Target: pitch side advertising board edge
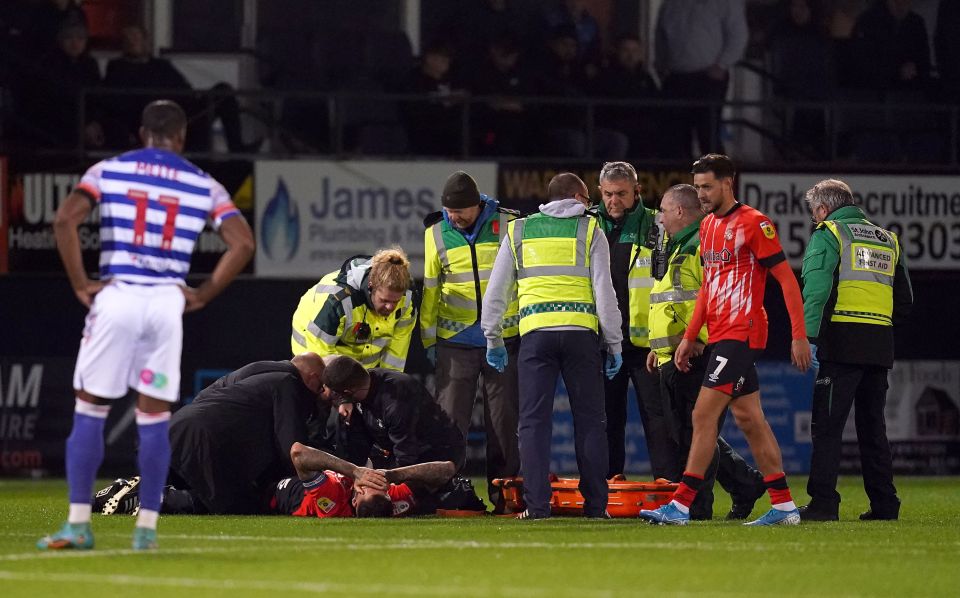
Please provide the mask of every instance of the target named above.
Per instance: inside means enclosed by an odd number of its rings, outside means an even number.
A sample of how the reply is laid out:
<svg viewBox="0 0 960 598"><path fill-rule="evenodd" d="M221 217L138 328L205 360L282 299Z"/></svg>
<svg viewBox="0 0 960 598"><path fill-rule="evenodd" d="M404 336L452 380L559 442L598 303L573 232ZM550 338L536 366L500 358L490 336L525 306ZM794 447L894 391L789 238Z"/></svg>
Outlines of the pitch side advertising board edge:
<svg viewBox="0 0 960 598"><path fill-rule="evenodd" d="M803 254L813 228L804 193L819 181L830 178L839 179L850 185L856 202L872 222L898 235L910 269L920 270L953 270L960 259L960 177L952 176L825 174L770 174L745 172L740 174L738 199L766 214L776 225L787 257L794 268L800 268Z"/></svg>
<svg viewBox="0 0 960 598"><path fill-rule="evenodd" d="M600 202L598 187L602 162L598 161L595 166L587 167L572 164L531 162L504 164L500 165L498 175L497 197L505 207L518 210L525 215L536 212L540 204L547 201L546 191L549 181L557 174L564 172L571 172L579 176L585 183L595 204ZM637 169L637 175L645 205L650 208L656 207L662 194L671 186L681 183L690 183L689 166L678 166L656 169Z"/></svg>
<svg viewBox="0 0 960 598"><path fill-rule="evenodd" d="M63 272L52 225L58 208L81 178L83 171L72 170L60 172L10 172L3 187L5 248L9 273ZM243 161L198 163L223 184L244 216L250 220L251 210L249 195L251 163ZM191 274L212 272L226 246L218 234L208 225L198 237L191 262ZM84 265L88 272L97 272L100 246L99 208L95 207L88 218L78 229ZM244 272L252 272L251 264L245 267Z"/></svg>

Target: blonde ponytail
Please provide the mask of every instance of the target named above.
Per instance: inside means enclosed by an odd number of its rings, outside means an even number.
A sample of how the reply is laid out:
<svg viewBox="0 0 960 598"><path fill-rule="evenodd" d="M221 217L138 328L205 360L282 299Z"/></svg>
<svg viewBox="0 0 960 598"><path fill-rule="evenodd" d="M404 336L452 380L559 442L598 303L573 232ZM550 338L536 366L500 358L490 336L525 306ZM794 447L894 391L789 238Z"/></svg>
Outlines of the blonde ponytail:
<svg viewBox="0 0 960 598"><path fill-rule="evenodd" d="M371 289L385 288L395 292L404 293L411 287L412 281L409 269L411 264L404 251L398 245L390 248L378 251L371 260L371 268L368 281Z"/></svg>

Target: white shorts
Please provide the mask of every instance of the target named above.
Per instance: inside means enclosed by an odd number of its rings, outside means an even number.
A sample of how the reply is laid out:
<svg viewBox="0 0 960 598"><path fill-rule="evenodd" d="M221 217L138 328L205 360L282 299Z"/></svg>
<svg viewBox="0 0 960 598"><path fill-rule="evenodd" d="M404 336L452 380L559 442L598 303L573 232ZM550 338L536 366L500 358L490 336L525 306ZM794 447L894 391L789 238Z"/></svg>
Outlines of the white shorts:
<svg viewBox="0 0 960 598"><path fill-rule="evenodd" d="M175 403L179 396L182 343L182 316L186 299L179 285L139 285L121 282L111 282L96 295L86 319L74 376L74 388L101 398L114 399L126 396L129 387L149 397Z"/></svg>

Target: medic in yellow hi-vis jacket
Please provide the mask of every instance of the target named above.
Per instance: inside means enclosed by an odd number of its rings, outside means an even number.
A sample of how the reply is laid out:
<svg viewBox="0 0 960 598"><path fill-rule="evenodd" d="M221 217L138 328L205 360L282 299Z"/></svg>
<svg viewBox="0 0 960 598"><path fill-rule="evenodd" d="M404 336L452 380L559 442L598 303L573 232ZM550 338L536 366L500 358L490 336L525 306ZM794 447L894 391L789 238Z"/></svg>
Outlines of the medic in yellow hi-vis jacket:
<svg viewBox="0 0 960 598"><path fill-rule="evenodd" d="M308 351L323 355L345 355L356 359L367 369L381 367L403 372L416 316L413 304L408 259L400 248L392 248L380 251L371 258L359 256L347 260L339 271L328 274L303 295L293 316L291 345L294 355Z"/></svg>
<svg viewBox="0 0 960 598"><path fill-rule="evenodd" d="M814 386L811 414L812 454L807 489L812 501L800 509L803 520L838 520L841 499L837 486L843 432L850 410L855 404L855 422L865 491L870 501L870 510L860 515L860 520L896 520L901 506L893 481L892 456L886 432L885 409L889 370L894 364L894 324L901 324L912 309L913 293L899 236L870 222L855 202L851 188L843 181L827 178L806 192L805 197L816 225L801 263L806 328L818 374Z"/></svg>
<svg viewBox="0 0 960 598"><path fill-rule="evenodd" d="M425 221L424 288L420 314L421 337L429 360L436 368L436 392L439 405L458 427L463 436L465 449L478 383L482 383L486 439L486 466L489 496L495 512L502 513L505 507L500 488L492 484L493 479L518 476L519 456L517 442L518 399L516 357L519 344L519 320L515 291L503 319L505 344L514 359L504 373L494 369L485 361L486 343L480 325L482 302L501 240L506 234L507 222L517 213L500 208L497 201L479 193L475 180L464 171L457 171L448 177L441 195L442 211L429 215Z"/></svg>
<svg viewBox="0 0 960 598"><path fill-rule="evenodd" d="M661 228L655 222L655 211L644 206L636 171L631 164L620 160L603 164L599 178L600 201L597 221L609 244L611 277L622 317L621 331L629 341L623 344L623 366L616 376L604 382L604 392L609 458L608 478L623 473L627 457L626 431L629 383L633 385L653 477L672 479L672 470L677 459L678 445L671 433L669 406L660 392L659 379L647 371L645 365L650 350L648 336L649 295L654 281L652 270L654 259L662 253L663 237Z"/></svg>
<svg viewBox="0 0 960 598"><path fill-rule="evenodd" d="M594 216L585 213L590 194L582 180L571 172L554 176L547 188L548 203L541 205L538 214L509 223L508 236L499 250L484 300L481 323L487 342L487 362L501 370L511 363L502 338L503 320L514 284L518 286L521 343L518 357L520 398L519 437L526 509L521 518L542 518L550 516L550 453L553 405L558 376L562 375L568 393L573 417L577 461L580 471L585 517L604 517L608 500L606 427L602 394L603 374L613 378L621 366L621 316L610 277L609 248ZM601 343L606 353L606 364L602 366Z"/></svg>

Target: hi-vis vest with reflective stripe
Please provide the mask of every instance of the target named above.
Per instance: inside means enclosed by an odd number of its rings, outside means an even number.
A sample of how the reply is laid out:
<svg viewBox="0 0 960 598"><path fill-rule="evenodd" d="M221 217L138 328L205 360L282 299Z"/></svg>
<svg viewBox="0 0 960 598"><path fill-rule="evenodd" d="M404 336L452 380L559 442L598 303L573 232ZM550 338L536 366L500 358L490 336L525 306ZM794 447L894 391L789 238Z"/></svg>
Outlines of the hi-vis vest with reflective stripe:
<svg viewBox="0 0 960 598"><path fill-rule="evenodd" d="M501 234L505 234L507 225L506 214L498 214L500 218L490 218L483 226L472 247L465 237L444 219L426 229L425 237L424 289L420 315L421 337L425 348L433 346L438 338L447 340L479 321L482 301L499 247ZM515 292L504 316L503 338L515 337L519 332L518 305Z"/></svg>
<svg viewBox="0 0 960 598"><path fill-rule="evenodd" d="M588 215L570 218L556 218L539 213L529 217L511 222L508 228L508 236L517 270L520 328L520 336L540 328L558 326L578 326L598 332L598 321L590 271L590 247L598 226L595 219Z"/></svg>
<svg viewBox="0 0 960 598"><path fill-rule="evenodd" d="M412 302L412 292L408 290L393 312L386 316L381 316L373 309L367 306L367 294L348 285L336 283L336 279L341 272L337 271L325 276L303 295L293 316L291 346L294 355L309 351L322 355L344 355L355 358L366 368L381 367L403 372L412 334L415 317ZM366 342L358 342L357 332L364 321L370 328L370 335Z"/></svg>
<svg viewBox="0 0 960 598"><path fill-rule="evenodd" d="M833 233L840 245L840 261L838 271L837 300L831 316L831 321L892 326L893 300L893 289L896 267L899 260L899 244L895 234L864 221L848 222L827 220L820 223L817 228L825 227Z"/></svg>
<svg viewBox="0 0 960 598"><path fill-rule="evenodd" d="M649 297L655 281L652 275L652 251L643 244L645 240L639 240L640 242L634 245L632 252L633 256L628 273L629 338L632 344L639 347L649 347Z"/></svg>
<svg viewBox="0 0 960 598"><path fill-rule="evenodd" d="M655 223L655 212L644 207L641 203L625 216L619 239L611 239L611 254L614 250L613 245L617 243L623 244L630 243L631 259L627 271L628 287L627 291L628 313L622 315L628 319L629 339L634 346L648 347L648 328L649 294L654 282L652 275L652 260L653 252L647 245L650 236L658 232L657 238L664 243L662 228ZM608 232L616 225L607 215L603 203L597 207L601 215L599 220L602 229Z"/></svg>
<svg viewBox="0 0 960 598"><path fill-rule="evenodd" d="M655 352L661 365L671 359L683 336L694 311L698 291L702 285L703 273L700 257L699 238L695 230L692 241L678 247L670 257L665 275L661 280L656 281L650 294L649 319L650 334L649 343L651 350ZM698 337L702 342L707 343L706 326L704 324Z"/></svg>

